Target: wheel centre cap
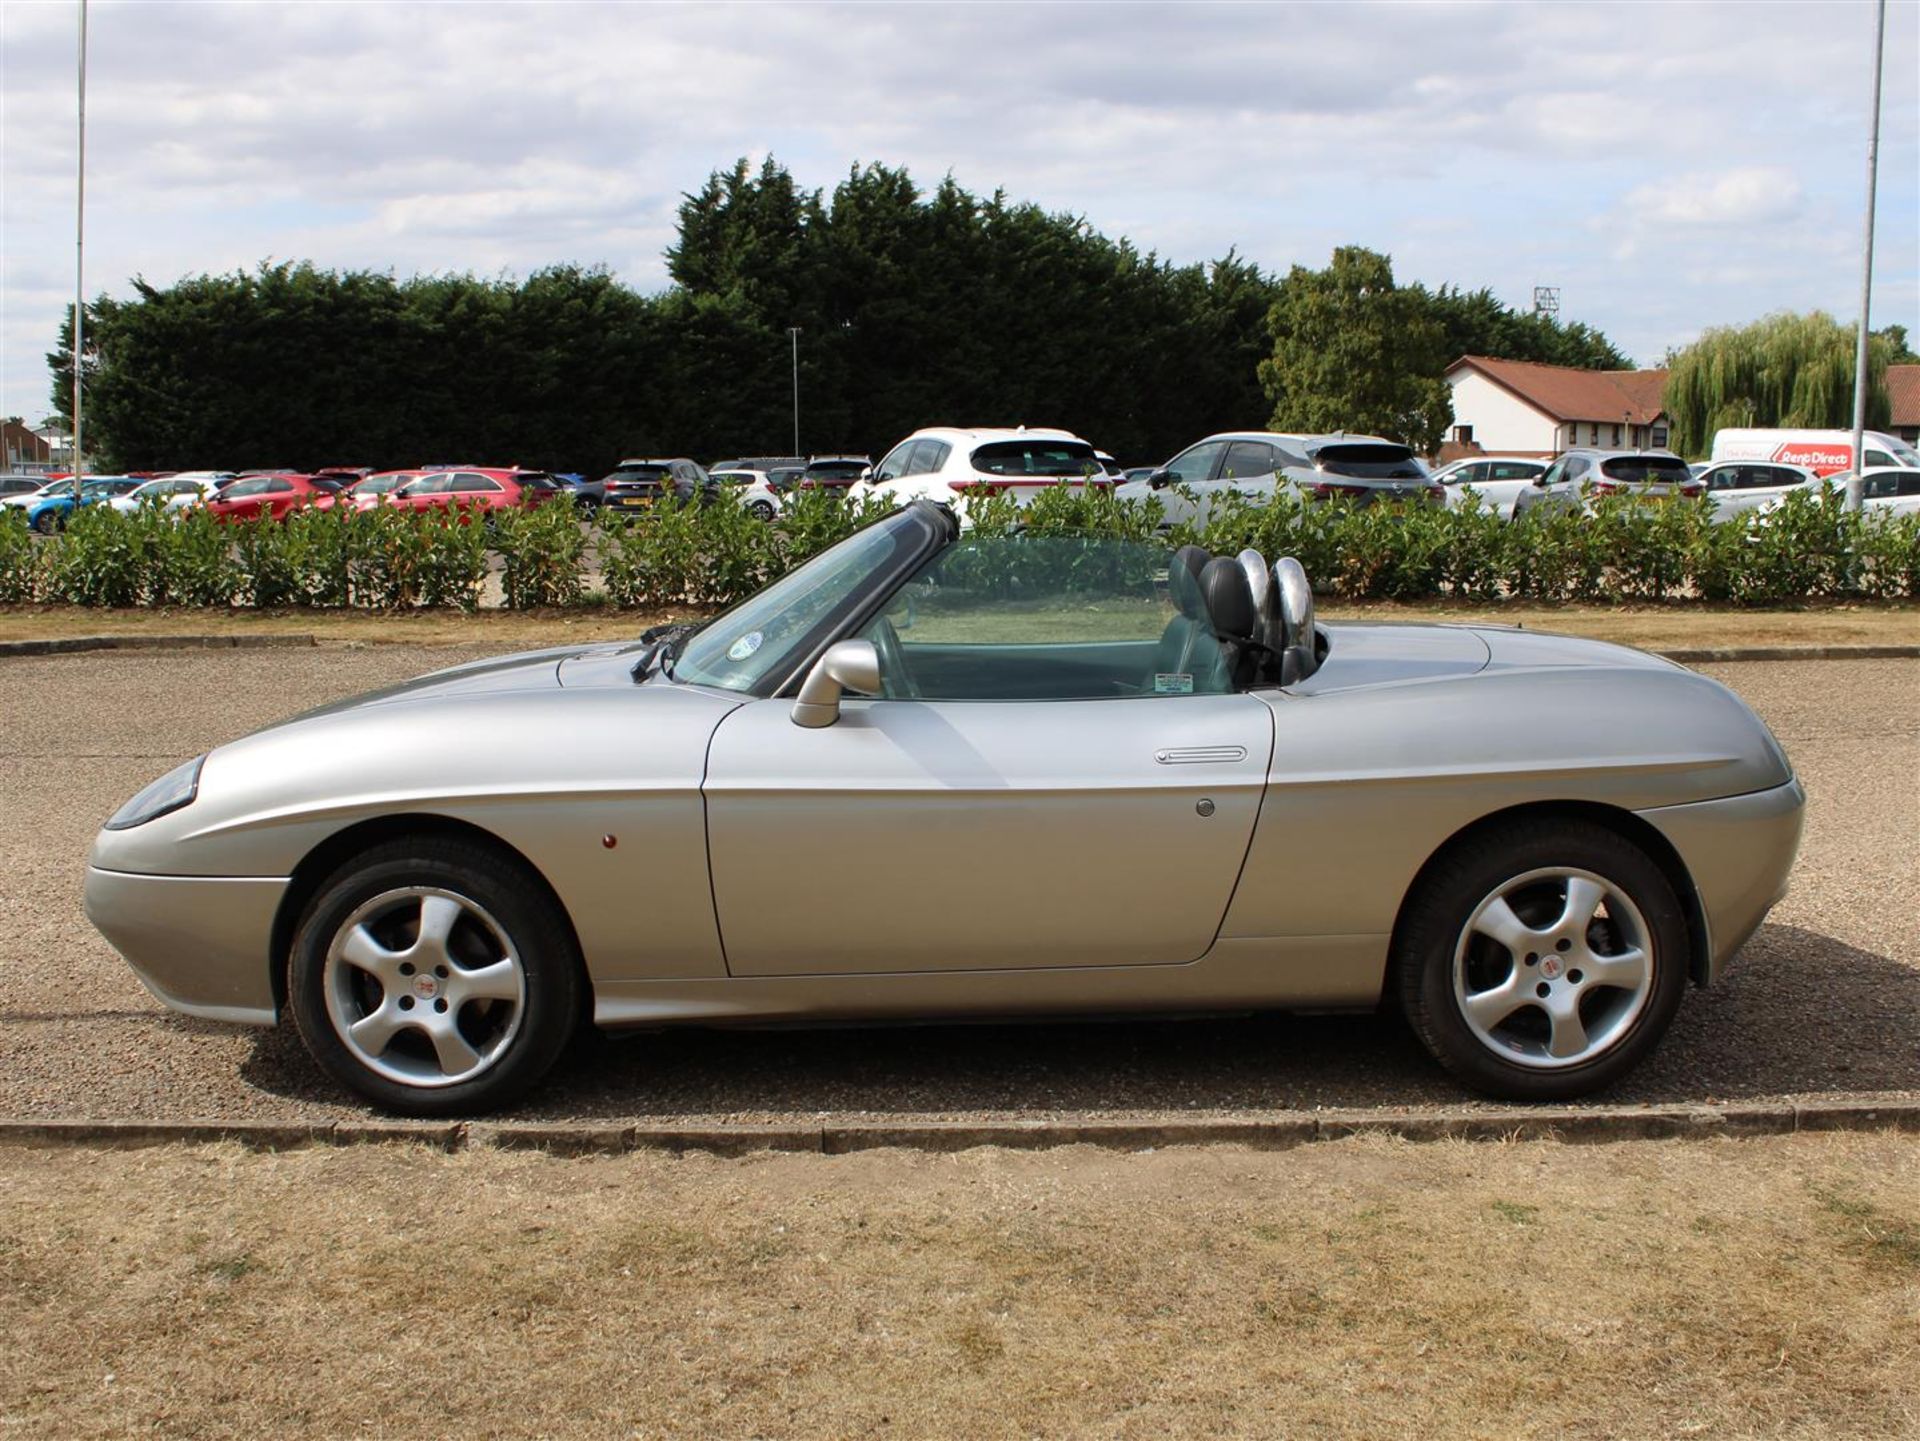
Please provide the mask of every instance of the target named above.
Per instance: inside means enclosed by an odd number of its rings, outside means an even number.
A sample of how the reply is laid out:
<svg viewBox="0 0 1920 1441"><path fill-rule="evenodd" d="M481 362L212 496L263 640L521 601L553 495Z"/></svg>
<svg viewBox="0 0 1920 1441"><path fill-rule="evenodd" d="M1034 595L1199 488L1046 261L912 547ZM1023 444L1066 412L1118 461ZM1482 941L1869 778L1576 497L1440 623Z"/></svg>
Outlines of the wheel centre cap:
<svg viewBox="0 0 1920 1441"><path fill-rule="evenodd" d="M423 1000L431 1000L439 993L439 987L436 978L430 974L420 973L413 978L412 988L417 997Z"/></svg>
<svg viewBox="0 0 1920 1441"><path fill-rule="evenodd" d="M1542 959L1540 968L1543 975L1550 980L1556 979L1560 976L1562 969L1562 963L1557 956L1547 956Z"/></svg>

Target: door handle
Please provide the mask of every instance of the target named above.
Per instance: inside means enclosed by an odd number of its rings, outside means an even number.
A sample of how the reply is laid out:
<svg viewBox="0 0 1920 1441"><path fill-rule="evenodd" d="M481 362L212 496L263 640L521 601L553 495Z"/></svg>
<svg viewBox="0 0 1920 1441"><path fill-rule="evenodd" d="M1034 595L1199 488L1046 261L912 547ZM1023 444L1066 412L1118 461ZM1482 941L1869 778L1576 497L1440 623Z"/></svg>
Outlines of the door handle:
<svg viewBox="0 0 1920 1441"><path fill-rule="evenodd" d="M1229 746L1191 747L1162 749L1155 752L1155 762L1164 765L1189 764L1211 764L1232 763L1245 760L1248 753L1244 746Z"/></svg>

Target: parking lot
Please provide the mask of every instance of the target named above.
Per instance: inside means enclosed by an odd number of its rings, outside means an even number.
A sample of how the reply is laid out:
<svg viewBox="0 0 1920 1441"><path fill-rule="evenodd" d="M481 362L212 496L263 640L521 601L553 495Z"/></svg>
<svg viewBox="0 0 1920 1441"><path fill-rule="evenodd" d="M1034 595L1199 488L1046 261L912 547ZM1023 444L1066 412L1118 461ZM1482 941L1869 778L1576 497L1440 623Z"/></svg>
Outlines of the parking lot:
<svg viewBox="0 0 1920 1441"><path fill-rule="evenodd" d="M361 1114L320 1076L290 1033L237 1030L172 1016L151 999L80 913L85 849L98 822L147 780L190 754L307 707L483 653L469 649L378 647L274 651L166 651L0 659L0 796L0 1116L177 1119L208 1117L320 1121ZM1258 1017L1198 1021L647 1035L581 1047L519 1117L701 1123L846 1117L1146 1117L1332 1107L1461 1107L1472 1099L1442 1076L1396 1019ZM1887 1097L1920 1092L1920 661L1747 663L1707 668L1755 705L1787 747L1810 791L1807 832L1791 893L1744 951L1726 985L1690 995L1664 1046L1605 1102Z"/></svg>

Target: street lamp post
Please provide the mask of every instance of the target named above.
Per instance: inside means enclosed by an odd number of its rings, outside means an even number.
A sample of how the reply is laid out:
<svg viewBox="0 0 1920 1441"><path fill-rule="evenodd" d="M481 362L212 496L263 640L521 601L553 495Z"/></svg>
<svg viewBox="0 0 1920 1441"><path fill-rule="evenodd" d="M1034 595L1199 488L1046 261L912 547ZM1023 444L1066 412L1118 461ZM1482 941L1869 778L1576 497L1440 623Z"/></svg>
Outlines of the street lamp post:
<svg viewBox="0 0 1920 1441"><path fill-rule="evenodd" d="M789 326L789 331L792 348L792 376L793 450L795 456L800 456L799 393L797 359L797 340L802 328Z"/></svg>
<svg viewBox="0 0 1920 1441"><path fill-rule="evenodd" d="M1864 431L1868 386L1867 372L1877 176L1877 153L1880 123L1882 66L1886 9L1885 0L1877 0L1870 136L1867 157L1867 195L1861 303L1858 325L1852 435L1852 467L1846 490L1846 510L1861 510L1864 491Z"/></svg>

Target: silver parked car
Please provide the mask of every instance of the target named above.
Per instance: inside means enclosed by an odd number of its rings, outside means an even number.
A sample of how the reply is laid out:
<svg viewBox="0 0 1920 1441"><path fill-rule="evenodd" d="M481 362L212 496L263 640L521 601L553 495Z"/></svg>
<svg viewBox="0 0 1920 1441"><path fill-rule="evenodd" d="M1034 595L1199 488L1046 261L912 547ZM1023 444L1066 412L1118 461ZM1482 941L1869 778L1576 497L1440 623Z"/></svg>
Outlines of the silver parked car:
<svg viewBox="0 0 1920 1441"><path fill-rule="evenodd" d="M1511 520L1518 495L1549 468L1544 460L1517 456L1472 456L1455 461L1433 473L1433 482L1445 488L1445 504L1451 509L1464 509L1478 505L1505 519Z"/></svg>
<svg viewBox="0 0 1920 1441"><path fill-rule="evenodd" d="M1443 502L1445 494L1407 445L1367 435L1318 435L1242 432L1213 435L1187 448L1142 481L1129 481L1116 489L1122 499L1158 498L1167 527L1185 520L1203 524L1215 503L1229 491L1260 503L1284 490L1306 501L1341 500L1358 506L1385 499Z"/></svg>
<svg viewBox="0 0 1920 1441"><path fill-rule="evenodd" d="M1718 682L1634 650L1529 632L1454 626L1320 625L1299 563L1075 536L973 535L945 507L919 500L855 534L701 628L669 627L629 644L563 648L457 667L285 722L183 763L132 798L97 835L85 884L86 913L163 1002L201 1018L269 1025L289 1016L323 1068L383 1107L415 1114L461 1114L507 1102L548 1070L582 1016L611 1027L1274 1008L1367 1009L1394 997L1435 1057L1471 1087L1527 1101L1577 1097L1616 1080L1657 1044L1689 983L1712 983L1786 888L1805 798L1782 749L1748 707ZM567 735L566 746L447 745L453 736ZM827 882L796 854L858 857Z"/></svg>
<svg viewBox="0 0 1920 1441"><path fill-rule="evenodd" d="M1725 462L1706 466L1695 474L1695 481L1704 487L1711 507L1711 519L1716 523L1729 521L1746 512L1765 512L1773 508L1791 491L1803 490L1818 494L1822 483L1817 474L1807 467L1775 462Z"/></svg>
<svg viewBox="0 0 1920 1441"><path fill-rule="evenodd" d="M1592 500L1599 495L1630 495L1644 500L1689 499L1703 495L1703 486L1684 462L1670 452L1568 449L1558 457L1550 468L1516 497L1512 518L1517 520L1534 509L1576 511L1590 509Z"/></svg>

